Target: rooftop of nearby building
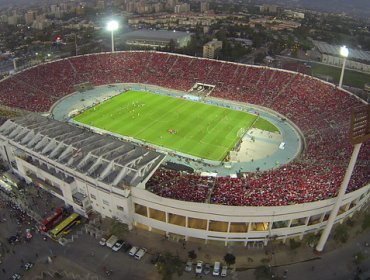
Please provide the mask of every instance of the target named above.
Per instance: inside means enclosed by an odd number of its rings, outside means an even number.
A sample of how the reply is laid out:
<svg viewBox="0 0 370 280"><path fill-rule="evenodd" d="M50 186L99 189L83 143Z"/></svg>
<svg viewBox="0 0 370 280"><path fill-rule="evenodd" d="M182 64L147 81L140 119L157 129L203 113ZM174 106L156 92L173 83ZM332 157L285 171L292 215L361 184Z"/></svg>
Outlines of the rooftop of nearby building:
<svg viewBox="0 0 370 280"><path fill-rule="evenodd" d="M318 51L322 53L329 54L335 56L339 56L340 52L340 47L342 46L336 45L332 45L325 42L319 41L313 41L314 44ZM370 63L370 52L357 49L355 49L349 48L349 56L348 54L349 59L359 60L364 61L368 63Z"/></svg>
<svg viewBox="0 0 370 280"><path fill-rule="evenodd" d="M135 31L125 34L125 39L147 39L156 40L160 41L160 40L164 41L171 40L178 40L191 35L191 33L179 31L156 30L148 30L142 29L144 30L139 30Z"/></svg>

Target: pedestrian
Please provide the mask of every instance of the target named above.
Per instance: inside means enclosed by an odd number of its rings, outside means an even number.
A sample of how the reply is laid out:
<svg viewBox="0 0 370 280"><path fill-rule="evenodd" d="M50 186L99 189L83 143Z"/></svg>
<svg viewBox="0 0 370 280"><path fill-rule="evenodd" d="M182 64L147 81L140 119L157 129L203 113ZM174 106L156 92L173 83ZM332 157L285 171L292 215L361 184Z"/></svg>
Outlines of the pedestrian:
<svg viewBox="0 0 370 280"><path fill-rule="evenodd" d="M2 268L2 271L5 275L6 272L4 268Z"/></svg>

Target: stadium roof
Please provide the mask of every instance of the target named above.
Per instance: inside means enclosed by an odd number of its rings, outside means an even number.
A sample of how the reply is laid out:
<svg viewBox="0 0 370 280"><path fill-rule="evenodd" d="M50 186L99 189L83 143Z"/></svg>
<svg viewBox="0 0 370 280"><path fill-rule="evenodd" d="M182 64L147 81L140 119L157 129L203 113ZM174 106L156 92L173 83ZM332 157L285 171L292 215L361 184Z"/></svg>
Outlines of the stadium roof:
<svg viewBox="0 0 370 280"><path fill-rule="evenodd" d="M146 39L162 41L178 40L191 35L191 33L190 33L179 31L156 30L155 30L139 30L131 32L125 34L125 39Z"/></svg>
<svg viewBox="0 0 370 280"><path fill-rule="evenodd" d="M106 135L100 135L67 123L61 122L34 114L29 115L11 120L7 120L0 128L0 134L24 147L49 158L50 160L58 162L94 179L116 187L134 186L143 181L157 168L164 159L165 155L128 142L122 141Z"/></svg>
<svg viewBox="0 0 370 280"><path fill-rule="evenodd" d="M335 56L339 56L340 52L340 47L342 46L336 45L331 45L325 42L319 41L315 41L314 39L313 43L321 53L329 54ZM370 63L370 52L356 49L353 49L349 48L349 58L351 59L365 61L369 63Z"/></svg>

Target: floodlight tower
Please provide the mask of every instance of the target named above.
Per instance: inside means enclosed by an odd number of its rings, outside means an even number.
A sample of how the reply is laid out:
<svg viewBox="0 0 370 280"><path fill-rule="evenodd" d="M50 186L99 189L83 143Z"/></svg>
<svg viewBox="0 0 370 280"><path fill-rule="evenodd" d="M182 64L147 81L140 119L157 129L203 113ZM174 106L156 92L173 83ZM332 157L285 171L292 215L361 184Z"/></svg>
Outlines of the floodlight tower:
<svg viewBox="0 0 370 280"><path fill-rule="evenodd" d="M370 105L365 105L358 108L355 108L352 113L350 134L351 142L354 146L351 158L340 187L333 206L330 213L328 220L324 229L322 233L319 241L315 249L317 252L321 252L323 250L329 236L332 228L335 222L338 217L339 210L342 205L345 194L351 177L353 172L358 155L360 151L361 145L370 139Z"/></svg>
<svg viewBox="0 0 370 280"><path fill-rule="evenodd" d="M113 20L111 21L109 21L107 25L107 30L110 31L111 31L111 39L112 53L116 52L115 51L114 46L114 31L116 31L117 30L119 26L117 21Z"/></svg>
<svg viewBox="0 0 370 280"><path fill-rule="evenodd" d="M13 65L14 73L17 72L17 59L19 58L14 58L13 61Z"/></svg>
<svg viewBox="0 0 370 280"><path fill-rule="evenodd" d="M342 46L340 49L340 54L343 58L343 62L341 74L339 84L339 88L342 88L343 79L345 67L347 56L348 58L349 51L347 47L346 46Z"/></svg>

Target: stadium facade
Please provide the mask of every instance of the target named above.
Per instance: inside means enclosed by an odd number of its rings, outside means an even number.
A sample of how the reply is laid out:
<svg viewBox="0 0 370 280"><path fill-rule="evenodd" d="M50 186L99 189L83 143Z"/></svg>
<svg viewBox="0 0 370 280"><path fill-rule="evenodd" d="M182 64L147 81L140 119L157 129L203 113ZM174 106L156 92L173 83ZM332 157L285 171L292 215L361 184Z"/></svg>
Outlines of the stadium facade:
<svg viewBox="0 0 370 280"><path fill-rule="evenodd" d="M335 198L319 199L313 202L266 206L233 206L214 203L202 203L172 199L160 196L147 190L146 184L164 160L165 154L105 135L99 135L86 129L78 128L70 124L53 120L34 113L24 117L7 120L0 128L0 155L3 162L9 166L12 171L34 185L43 188L64 201L66 205L72 206L75 211L87 217L92 210L104 216L117 218L131 227L141 228L168 236L174 239L199 240L206 242L215 241L227 243L236 242L247 244L251 242L267 242L273 239L301 238L308 233L317 232L324 227L335 202ZM370 196L370 187L368 179L365 185L358 186L346 194L336 219L337 223L352 215L366 204ZM165 55L167 60L171 60L173 55ZM88 56L77 58L83 61ZM152 52L141 54L151 56ZM78 68L74 66L73 73Z"/></svg>

